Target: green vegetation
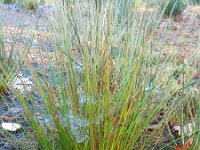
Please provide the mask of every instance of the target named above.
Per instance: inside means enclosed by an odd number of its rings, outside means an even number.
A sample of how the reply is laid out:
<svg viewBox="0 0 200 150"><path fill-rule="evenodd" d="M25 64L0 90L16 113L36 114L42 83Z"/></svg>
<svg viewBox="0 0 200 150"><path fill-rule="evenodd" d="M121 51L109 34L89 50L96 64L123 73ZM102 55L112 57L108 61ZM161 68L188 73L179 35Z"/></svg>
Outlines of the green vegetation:
<svg viewBox="0 0 200 150"><path fill-rule="evenodd" d="M13 0L3 0L3 3L10 4L8 3L13 3L15 1Z"/></svg>
<svg viewBox="0 0 200 150"><path fill-rule="evenodd" d="M18 5L23 8L31 10L36 10L38 8L40 1L41 0L20 0L19 2L18 0Z"/></svg>
<svg viewBox="0 0 200 150"><path fill-rule="evenodd" d="M174 16L178 15L184 10L185 4L183 0L169 0L169 2L167 1L168 2L167 6L165 10L165 14L168 15L170 15ZM165 1L164 3L166 3Z"/></svg>
<svg viewBox="0 0 200 150"><path fill-rule="evenodd" d="M29 70L34 81L34 89L39 97L42 101L41 105L36 101L34 95L26 89L24 94L15 89L12 89L15 96L19 99L24 110L25 117L37 142L39 149L52 150L56 149L61 150L73 149L82 150L99 150L107 149L118 150L159 148L160 149L175 148L177 142L170 130L170 120L178 122L182 127L192 120L195 124L199 124L200 111L195 109L195 117L191 108L198 108L200 104L196 101L200 96L193 97L191 93L190 88L193 83L191 75L188 75L189 80L179 83L179 85L175 84L177 79L181 79L187 77L184 73L185 65L180 65L176 68L169 68L170 64L175 58L163 61L160 56L154 54L152 47L154 41L153 36L164 12L159 14L153 11L145 13L138 11L129 12L129 4L121 1L105 1L103 5L98 5L92 0L76 1L61 4L50 29L52 43L55 50L52 57L46 50L47 64L42 63L42 78L23 54L21 57L25 66ZM192 148L197 148L200 143L198 125L193 127L193 133L185 135L182 128L179 139L183 146L191 136L193 139ZM167 5L165 13L175 15L184 9L172 1ZM24 1L24 8L36 9L39 1ZM167 129L170 142L164 145L161 139L165 138ZM149 128L157 120L156 126L151 133ZM182 5L182 1L177 1L177 3ZM161 119L157 121L160 116L162 115ZM7 61L3 64L9 64Z"/></svg>
<svg viewBox="0 0 200 150"><path fill-rule="evenodd" d="M200 0L192 0L193 3L200 3Z"/></svg>
<svg viewBox="0 0 200 150"><path fill-rule="evenodd" d="M11 3L15 3L21 7L29 10L36 10L38 7L40 3L45 2L41 0L3 0L3 3L10 4Z"/></svg>
<svg viewBox="0 0 200 150"><path fill-rule="evenodd" d="M9 84L12 82L15 77L15 67L13 65L13 60L12 55L13 57L12 48L10 51L8 57L6 54L6 49L4 43L5 43L4 38L3 32L1 28L0 35L0 94L5 93L8 89ZM1 24L0 27L2 28Z"/></svg>

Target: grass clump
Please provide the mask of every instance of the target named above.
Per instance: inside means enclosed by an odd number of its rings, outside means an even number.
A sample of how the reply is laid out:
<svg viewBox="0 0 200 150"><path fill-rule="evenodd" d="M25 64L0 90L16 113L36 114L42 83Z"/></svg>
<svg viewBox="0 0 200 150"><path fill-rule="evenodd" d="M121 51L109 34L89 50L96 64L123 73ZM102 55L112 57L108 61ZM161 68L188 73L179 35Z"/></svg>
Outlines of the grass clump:
<svg viewBox="0 0 200 150"><path fill-rule="evenodd" d="M119 1L105 1L104 5L95 5L95 2L91 0L69 2L61 4L52 24L51 32L52 36L52 42L55 52L51 56L46 51L47 64L42 63L42 77L33 67L26 58L22 57L26 66L29 70L34 81L34 88L37 93L37 97L42 101L38 106L38 101L35 100L34 94L25 90L26 93L21 93L15 89L15 93L22 104L26 115L26 119L31 127L39 145L39 149L81 149L146 149L155 147L165 128L169 128L168 125L164 125L174 112L174 99L177 100L177 105L181 110L183 103L190 103L190 93L185 93L187 86L183 85L179 87L174 86L172 79L174 72L168 72L166 73L162 70L167 70L166 65L162 63L162 68L160 68L159 60L154 60L157 56L152 57L150 53L151 49L152 37L159 19L148 13L135 12L129 13L128 4L120 5ZM157 119L157 115L161 112L165 112L161 120L157 125L153 132L148 132L149 126ZM175 140L170 143L174 144Z"/></svg>
<svg viewBox="0 0 200 150"><path fill-rule="evenodd" d="M8 4L13 3L17 0L3 0L3 3Z"/></svg>
<svg viewBox="0 0 200 150"><path fill-rule="evenodd" d="M40 3L40 0L20 0L22 1L18 1L18 5L23 8L30 10L34 10L35 11L38 7Z"/></svg>
<svg viewBox="0 0 200 150"><path fill-rule="evenodd" d="M25 63L29 69L36 84L35 88L39 96L43 102L40 109L31 94L27 93L29 102L37 108L37 114L39 114L42 121L38 121L35 112L31 110L28 103L21 93L17 94L23 105L27 115L27 119L31 125L41 149L132 149L145 148L149 146L145 143L155 144L151 139L154 135L146 132L158 112L166 106L166 101L170 96L168 91L158 101L154 102L158 98L155 93L156 89L153 82L149 89L145 90L147 83L152 79L149 68L145 60L145 51L150 49L149 43L151 42L154 29L149 30L150 24L155 28L157 23L152 17L152 14L138 15L138 13L129 14L120 12L128 12L128 7L121 6L117 1L107 1L97 9L92 1L84 1L81 3L78 1L73 1L73 6L70 2L63 6L58 13L51 30L53 35L53 43L56 50L54 62L51 61L49 56L48 67L43 66L43 74L50 71L51 81L45 76L41 79L37 74L29 63L25 59ZM83 4L86 9L83 9Z"/></svg>
<svg viewBox="0 0 200 150"><path fill-rule="evenodd" d="M173 16L179 15L184 9L185 8L185 4L183 0L170 0L169 1L165 1L161 2L163 3L161 7L163 8L161 9L165 8L165 15L170 16L168 15ZM167 6L164 5L167 3Z"/></svg>
<svg viewBox="0 0 200 150"><path fill-rule="evenodd" d="M4 43L5 42L4 39L3 31L1 29L0 36L0 94L5 93L8 89L9 84L12 83L12 82L15 77L15 67L13 65L13 60L12 55L13 57L12 48L10 51L8 56L7 57Z"/></svg>
<svg viewBox="0 0 200 150"><path fill-rule="evenodd" d="M192 0L192 3L195 4L200 4L200 0Z"/></svg>

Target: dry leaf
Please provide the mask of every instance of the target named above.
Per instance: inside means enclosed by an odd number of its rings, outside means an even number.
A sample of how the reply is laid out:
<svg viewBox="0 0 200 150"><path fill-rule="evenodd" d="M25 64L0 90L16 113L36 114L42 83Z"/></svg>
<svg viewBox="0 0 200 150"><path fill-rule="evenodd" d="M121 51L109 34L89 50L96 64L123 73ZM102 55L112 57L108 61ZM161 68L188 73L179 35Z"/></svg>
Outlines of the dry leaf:
<svg viewBox="0 0 200 150"><path fill-rule="evenodd" d="M1 126L2 126L3 129L14 132L15 131L16 131L22 127L20 124L12 123L8 123L2 122Z"/></svg>
<svg viewBox="0 0 200 150"><path fill-rule="evenodd" d="M192 136L191 138L187 139L189 140L184 144L184 149L183 149L181 145L177 145L176 148L176 150L186 150L191 146L192 146L193 140Z"/></svg>
<svg viewBox="0 0 200 150"><path fill-rule="evenodd" d="M184 145L184 150L187 150L191 145L192 147L193 139L192 137L188 139L188 140Z"/></svg>
<svg viewBox="0 0 200 150"><path fill-rule="evenodd" d="M195 109L192 103L191 102L189 108L192 114L192 116L190 116L190 115L187 111L188 107L187 109L188 106L184 106L184 110L183 110L185 114L188 114L186 115L190 118L192 118L190 117L195 118Z"/></svg>
<svg viewBox="0 0 200 150"><path fill-rule="evenodd" d="M182 150L182 146L181 145L177 145L176 148L176 150Z"/></svg>

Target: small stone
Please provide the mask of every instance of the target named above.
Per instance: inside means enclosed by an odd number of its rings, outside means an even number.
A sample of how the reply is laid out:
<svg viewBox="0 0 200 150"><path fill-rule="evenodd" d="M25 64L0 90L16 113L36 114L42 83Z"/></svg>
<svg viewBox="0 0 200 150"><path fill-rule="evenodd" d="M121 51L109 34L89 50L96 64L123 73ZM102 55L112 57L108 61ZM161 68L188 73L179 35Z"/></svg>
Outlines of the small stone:
<svg viewBox="0 0 200 150"><path fill-rule="evenodd" d="M21 91L22 92L26 91L25 90L26 87L26 90L31 91L32 87L32 83L33 84L31 80L29 79L31 78L24 77L20 77L22 78L17 78L13 83L13 87Z"/></svg>
<svg viewBox="0 0 200 150"><path fill-rule="evenodd" d="M22 111L22 109L17 107L13 108L10 108L10 112L14 115L19 115Z"/></svg>
<svg viewBox="0 0 200 150"><path fill-rule="evenodd" d="M157 128L158 124L152 124L154 125L150 125L148 129L150 131L152 131Z"/></svg>

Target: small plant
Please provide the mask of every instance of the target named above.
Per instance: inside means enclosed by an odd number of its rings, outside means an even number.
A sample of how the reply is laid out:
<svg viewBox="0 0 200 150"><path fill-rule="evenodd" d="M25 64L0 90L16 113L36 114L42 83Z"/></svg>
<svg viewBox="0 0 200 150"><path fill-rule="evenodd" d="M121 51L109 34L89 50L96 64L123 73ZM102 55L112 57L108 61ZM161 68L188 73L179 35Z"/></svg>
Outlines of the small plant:
<svg viewBox="0 0 200 150"><path fill-rule="evenodd" d="M18 2L18 5L23 8L30 10L34 10L34 11L38 8L40 1L41 0L22 0Z"/></svg>
<svg viewBox="0 0 200 150"><path fill-rule="evenodd" d="M183 10L185 8L185 4L184 4L183 0L169 0L171 1L167 1L167 6L164 5L166 5L166 1L163 1L161 5L162 10L164 7L165 9L165 10L164 14L168 16L170 15L173 16L179 15Z"/></svg>
<svg viewBox="0 0 200 150"><path fill-rule="evenodd" d="M192 0L192 3L195 4L200 4L200 0Z"/></svg>
<svg viewBox="0 0 200 150"><path fill-rule="evenodd" d="M8 4L15 2L15 0L3 0L3 3Z"/></svg>

